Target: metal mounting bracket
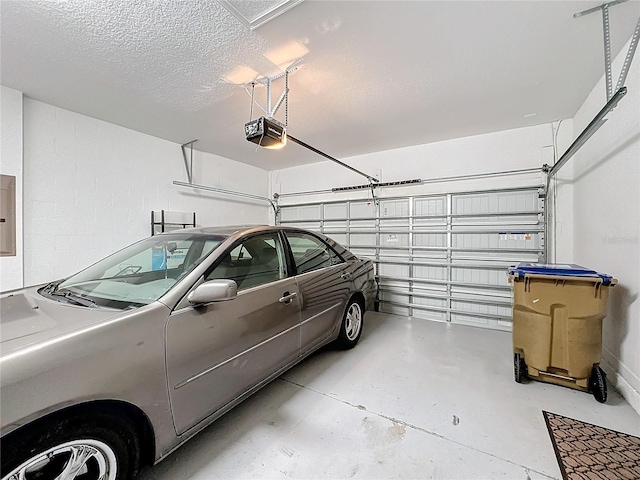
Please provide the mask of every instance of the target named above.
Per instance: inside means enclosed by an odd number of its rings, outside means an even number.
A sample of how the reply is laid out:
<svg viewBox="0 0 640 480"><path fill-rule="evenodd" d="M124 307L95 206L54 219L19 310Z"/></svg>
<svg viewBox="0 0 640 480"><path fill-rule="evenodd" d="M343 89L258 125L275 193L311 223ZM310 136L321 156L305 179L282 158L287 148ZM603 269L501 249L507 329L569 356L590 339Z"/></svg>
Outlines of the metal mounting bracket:
<svg viewBox="0 0 640 480"><path fill-rule="evenodd" d="M379 199L376 195L375 189L376 187L376 183L374 183L374 179L370 177L369 181L369 185L371 193L372 199L374 201L374 205L378 206L379 204Z"/></svg>
<svg viewBox="0 0 640 480"><path fill-rule="evenodd" d="M182 153L185 165L188 181L191 185L192 182L193 168L193 144L199 140L195 139L182 145L181 146ZM188 160L187 157L186 147L190 147L190 155Z"/></svg>
<svg viewBox="0 0 640 480"><path fill-rule="evenodd" d="M280 218L281 208L279 204L280 194L276 192L276 193L273 194L273 199L272 208L274 208L274 225L278 225L280 221Z"/></svg>
<svg viewBox="0 0 640 480"><path fill-rule="evenodd" d="M574 14L574 18L578 18L598 11L602 11L604 51L604 59L606 86L607 101L611 100L613 94L613 90L611 66L610 25L609 18L609 7L617 5L629 1L627 0L615 0ZM629 50L625 59L616 87L616 91L620 90L624 85L629 68L635 52L640 34L640 19L639 19L630 44Z"/></svg>
<svg viewBox="0 0 640 480"><path fill-rule="evenodd" d="M290 65L286 70L271 77L264 77L245 84L245 90L251 97L250 121L253 119L253 104L257 105L265 114L267 118L272 119L284 102L285 106L285 120L283 125L286 129L288 125L288 95L289 91L288 80L290 74L296 71L299 59ZM266 85L266 108L263 108L255 99L255 87L257 84ZM274 104L272 101L272 88L273 82L284 77L285 83L283 90ZM251 86L251 91L249 91L249 86Z"/></svg>
<svg viewBox="0 0 640 480"><path fill-rule="evenodd" d="M627 88L622 86L613 96L575 140L561 157L551 167L547 173L548 178L554 177L563 166L582 146L606 121L606 115L614 109L627 92Z"/></svg>
<svg viewBox="0 0 640 480"><path fill-rule="evenodd" d="M629 49L625 58L618 82L616 86L616 90L620 89L624 86L629 69L637 47L640 36L640 16L630 43Z"/></svg>

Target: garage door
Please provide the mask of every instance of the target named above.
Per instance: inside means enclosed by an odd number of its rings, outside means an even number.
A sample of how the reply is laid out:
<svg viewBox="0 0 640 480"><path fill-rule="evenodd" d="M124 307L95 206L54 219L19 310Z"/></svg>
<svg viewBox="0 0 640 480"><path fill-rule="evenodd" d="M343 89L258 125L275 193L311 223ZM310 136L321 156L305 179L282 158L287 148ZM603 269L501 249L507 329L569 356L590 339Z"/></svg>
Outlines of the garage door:
<svg viewBox="0 0 640 480"><path fill-rule="evenodd" d="M455 323L505 330L511 330L511 294L506 273L508 266L523 262L537 262L543 256L544 222L542 186L522 188L387 198L376 200L350 200L282 205L278 223L320 231L347 247L355 253L372 258L376 263L379 286L378 304L380 311Z"/></svg>

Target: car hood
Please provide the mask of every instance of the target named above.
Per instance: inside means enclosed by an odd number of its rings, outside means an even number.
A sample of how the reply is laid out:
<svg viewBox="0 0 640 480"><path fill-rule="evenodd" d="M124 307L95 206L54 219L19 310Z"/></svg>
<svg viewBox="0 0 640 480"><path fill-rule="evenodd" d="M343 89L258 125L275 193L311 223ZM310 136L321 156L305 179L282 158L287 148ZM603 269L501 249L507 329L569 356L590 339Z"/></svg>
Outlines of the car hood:
<svg viewBox="0 0 640 480"><path fill-rule="evenodd" d="M2 355L23 347L35 344L68 333L124 315L123 311L87 307L72 305L44 297L37 293L38 287L20 289L0 296L0 345Z"/></svg>

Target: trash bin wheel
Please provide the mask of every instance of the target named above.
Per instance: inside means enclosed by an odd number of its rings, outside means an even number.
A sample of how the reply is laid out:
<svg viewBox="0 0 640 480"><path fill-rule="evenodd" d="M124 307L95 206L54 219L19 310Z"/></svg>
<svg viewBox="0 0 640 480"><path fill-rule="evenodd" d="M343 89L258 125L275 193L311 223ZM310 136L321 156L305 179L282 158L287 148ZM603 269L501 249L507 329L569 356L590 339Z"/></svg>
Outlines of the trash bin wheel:
<svg viewBox="0 0 640 480"><path fill-rule="evenodd" d="M606 373L598 366L594 366L592 370L591 376L589 382L590 389L594 397L597 401L601 403L605 403L607 399L607 390Z"/></svg>
<svg viewBox="0 0 640 480"><path fill-rule="evenodd" d="M520 353L514 353L514 378L517 383L522 383L524 379L526 379L528 374L527 370L527 366L524 359Z"/></svg>

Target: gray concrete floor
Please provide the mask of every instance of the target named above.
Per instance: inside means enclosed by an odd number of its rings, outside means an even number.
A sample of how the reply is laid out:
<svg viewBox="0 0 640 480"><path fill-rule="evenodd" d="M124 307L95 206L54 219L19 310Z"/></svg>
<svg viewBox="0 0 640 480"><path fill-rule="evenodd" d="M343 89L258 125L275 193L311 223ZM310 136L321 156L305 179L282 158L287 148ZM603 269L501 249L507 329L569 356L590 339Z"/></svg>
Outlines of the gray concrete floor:
<svg viewBox="0 0 640 480"><path fill-rule="evenodd" d="M344 352L327 349L316 353L214 423L159 464L142 472L141 480L280 478L361 478L541 479L562 478L542 414L544 410L640 436L640 417L610 385L608 403L599 405L590 394L542 383L515 384L513 377L511 334L390 315L367 312L363 336L357 348Z"/></svg>

